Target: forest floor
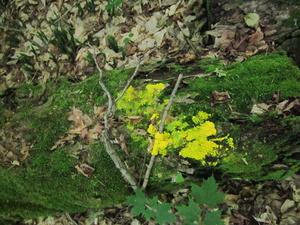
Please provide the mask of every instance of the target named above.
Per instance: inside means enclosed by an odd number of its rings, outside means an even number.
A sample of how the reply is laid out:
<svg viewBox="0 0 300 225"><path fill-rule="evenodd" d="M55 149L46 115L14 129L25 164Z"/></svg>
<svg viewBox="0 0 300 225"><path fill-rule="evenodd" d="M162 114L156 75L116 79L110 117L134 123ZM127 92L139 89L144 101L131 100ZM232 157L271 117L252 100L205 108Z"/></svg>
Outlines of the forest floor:
<svg viewBox="0 0 300 225"><path fill-rule="evenodd" d="M283 49L284 43L280 38L292 38L287 35L299 32L300 18L292 18L295 26L283 28L271 19L291 22L286 13L283 17L284 6L268 3L263 4L253 1L244 4L236 10L237 6L234 2L214 3L213 9L201 1L179 1L175 0L161 1L130 1L122 3L122 1L90 1L86 0L76 1L32 1L3 1L0 31L2 39L0 55L0 93L4 94L6 90L18 88L20 84L47 84L56 79L66 76L76 82L81 82L92 76L97 70L91 60L91 56L95 53L100 68L106 71L136 67L140 58L143 58L142 71L138 78L157 82L171 77L161 77L160 72L166 65L180 72L181 68L175 66L190 64L198 60L220 58L223 65L227 66L235 62L245 62L251 56L272 52ZM296 174L280 181L271 180L263 181L232 179L220 182L220 188L226 195L222 210L222 219L226 225L251 225L272 224L289 225L300 224L300 174ZM30 225L74 224L89 225L128 224L156 224L152 221L146 221L130 214L130 207L126 205L119 205L101 209L97 212L65 213L52 217L25 219L15 224ZM183 188L174 193L163 194L162 198L175 199L187 193ZM299 99L293 99L293 113L299 117ZM7 163L7 153L5 157L1 158L3 164ZM222 77L222 70L213 72ZM13 108L13 101L6 104ZM43 92L39 97L42 103ZM21 148L26 152L27 146ZM21 162L14 160L15 165Z"/></svg>

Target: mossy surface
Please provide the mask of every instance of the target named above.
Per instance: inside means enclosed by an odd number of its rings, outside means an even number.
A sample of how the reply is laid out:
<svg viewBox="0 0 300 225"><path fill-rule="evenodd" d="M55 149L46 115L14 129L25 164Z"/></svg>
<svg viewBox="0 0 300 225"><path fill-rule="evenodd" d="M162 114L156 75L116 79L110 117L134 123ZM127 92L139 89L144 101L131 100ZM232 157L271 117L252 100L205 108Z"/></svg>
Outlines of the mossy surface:
<svg viewBox="0 0 300 225"><path fill-rule="evenodd" d="M0 170L1 175L0 188L0 217L7 218L32 218L40 216L52 215L58 212L78 212L93 208L98 208L112 205L124 201L128 191L119 171L115 167L113 162L99 143L89 145L87 141L76 138L76 142L84 146L90 154L88 162L95 170L91 179L76 172L75 166L80 163L87 163L83 153L76 146L66 143L51 151L52 146L71 129L71 123L68 118L71 107L75 107L86 113L92 113L94 105L99 106L105 103L106 98L98 83L100 77L96 75L79 83L74 83L68 77L63 77L48 84L35 86L25 83L15 90L15 94L10 96L17 105L12 112L2 104L1 113L6 116L1 121L1 129L5 130L7 134L1 133L1 140L6 152L0 154L2 159ZM104 74L109 88L115 96L122 86L128 75L128 71L116 71ZM5 162L5 155L9 152L15 156L15 162L19 161L20 165L10 165ZM30 146L29 155L23 161L21 141ZM13 142L14 149L7 146L9 142Z"/></svg>
<svg viewBox="0 0 300 225"><path fill-rule="evenodd" d="M176 106L174 111L180 112L191 113L201 110L205 111L209 113L213 113L216 118L220 119L228 118L228 114L230 114L232 110L235 111L245 113L249 113L255 101L256 102L266 102L272 99L274 93L280 90L280 96L282 100L293 96L297 96L300 89L300 73L298 67L294 66L291 59L283 52L277 52L277 53L258 55L250 58L246 61L241 63L234 63L227 67L220 66L219 63L210 65L204 65L200 64L201 67L209 72L213 72L213 68L223 69L226 74L224 77L220 77L213 75L206 78L198 78L189 83L188 92L186 89L182 89L178 94L182 91L184 93L197 94L196 100L197 104L191 105L183 104ZM224 92L228 91L230 98L229 104L218 104L211 108L211 103L213 102L212 91Z"/></svg>
<svg viewBox="0 0 300 225"><path fill-rule="evenodd" d="M2 93L0 111L3 116L0 121L1 130L0 137L6 152L0 154L4 160L8 151L21 158L22 141L30 148L28 156L21 160L19 165L2 160L0 170L0 187L2 191L0 195L0 216L6 218L33 217L49 215L64 211L71 213L89 209L103 207L124 201L125 197L129 192L128 187L100 143L91 144L77 137L56 147L51 151L57 140L66 135L72 124L68 119L72 106L89 115L93 114L94 106L102 106L106 101L106 97L98 83L100 77L96 75L76 84L65 76L45 85L37 85L23 84L9 95ZM211 73L209 77L195 78L186 78L177 93L177 98L190 94L195 103L191 104L185 103L173 103L171 111L172 116L183 116L191 117L202 111L212 114L212 121L221 128L220 135L230 134L237 146L216 170L226 177L244 177L250 179L278 179L287 175L291 171L296 171L300 166L297 160L297 143L296 135L299 131L299 116L290 116L283 119L262 116L255 121L249 114L254 102L266 102L271 99L274 93L280 91L280 100L298 96L300 88L300 72L283 51L271 54L257 55L242 63L234 63L226 67L218 60L198 62L199 70ZM147 136L130 135L133 131L124 127L117 132L124 132L130 156L127 163L138 171L137 177L142 177L149 154L145 151L148 147ZM157 164L150 180L149 187L150 193L169 191L176 188L177 184L171 182L170 177L176 174L176 166L169 167L162 162ZM114 97L120 92L128 76L132 74L133 69L120 71L116 70L104 74L104 80ZM78 173L75 168L76 164L88 162L96 170L90 179ZM228 92L230 96L229 102L213 105L211 91ZM230 118L233 111L241 113L246 116L246 122L232 122ZM204 166L191 160L191 166L199 167L196 176L206 177ZM169 99L174 83L170 81L171 85L164 90L161 99ZM286 164L290 170L276 168L271 164ZM213 72L217 69L223 70L226 76L219 77ZM146 118L138 128L146 130L148 125ZM173 156L167 156L164 160L170 161ZM14 142L13 148L5 144ZM137 79L134 84L140 85Z"/></svg>
<svg viewBox="0 0 300 225"><path fill-rule="evenodd" d="M277 116L276 112L259 116L251 115L250 112L255 103L265 103L273 99L273 94L280 92L280 101L299 96L300 84L300 72L298 67L294 65L291 59L283 52L278 52L274 53L252 56L247 61L240 63L233 63L226 67L220 64L219 60L210 61L208 60L199 62L200 68L205 70L210 73L217 69L222 70L227 75L219 78L216 73L208 77L200 78L195 79L189 82L187 87L178 91L177 96L185 96L187 93L194 97L194 104L179 103L173 105L172 113L175 115L184 115L189 116L201 110L212 114L212 121L217 124L221 133L229 133L234 140L236 145L236 149L229 152L228 157L224 158L221 166L217 168L221 169L221 173L226 177L238 177L248 179L262 180L269 179L281 179L292 174L299 169L299 163L292 160L300 157L295 152L299 143L296 138L299 131L297 130L299 116L293 115L284 118ZM230 96L229 102L226 102L212 106L213 100L212 91L227 92ZM240 118L234 119L235 112ZM273 164L281 165L282 168L277 167Z"/></svg>
<svg viewBox="0 0 300 225"><path fill-rule="evenodd" d="M234 177L241 177L245 179L264 180L271 179L275 180L282 179L291 175L299 170L299 150L300 142L297 137L298 131L294 128L300 126L299 117L285 118L285 119L272 115L270 117L266 116L259 122L249 122L235 126L236 131L232 135L234 136L237 143L237 148L233 151L225 158L221 167L227 176ZM293 125L289 122L292 121Z"/></svg>

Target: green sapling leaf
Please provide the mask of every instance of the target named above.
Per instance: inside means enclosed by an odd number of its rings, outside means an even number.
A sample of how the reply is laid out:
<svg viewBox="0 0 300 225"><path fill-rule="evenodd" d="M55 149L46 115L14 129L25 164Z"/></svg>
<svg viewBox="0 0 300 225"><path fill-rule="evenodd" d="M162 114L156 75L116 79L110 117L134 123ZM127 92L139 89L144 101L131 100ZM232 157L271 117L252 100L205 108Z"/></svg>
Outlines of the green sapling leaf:
<svg viewBox="0 0 300 225"><path fill-rule="evenodd" d="M147 221L148 220L151 218L155 218L155 214L157 210L156 208L157 208L158 197L156 195L155 197L151 199L147 199L147 204L145 212L143 213Z"/></svg>
<svg viewBox="0 0 300 225"><path fill-rule="evenodd" d="M192 184L191 195L195 200L197 203L201 204L205 204L209 206L214 207L218 204L222 203L225 196L225 194L221 192L217 191L218 185L215 180L213 176L212 176L206 180L204 180L202 185L200 188L198 185L194 184Z"/></svg>
<svg viewBox="0 0 300 225"><path fill-rule="evenodd" d="M189 198L189 201L187 207L186 205L178 206L176 208L181 216L184 217L185 221L185 225L193 225L195 221L197 221L199 220L199 216L202 212L202 210L200 209L198 204L193 201L193 199Z"/></svg>
<svg viewBox="0 0 300 225"><path fill-rule="evenodd" d="M215 211L209 212L205 214L205 218L203 222L204 225L225 225L223 221L221 219L221 210L219 210Z"/></svg>
<svg viewBox="0 0 300 225"><path fill-rule="evenodd" d="M173 124L168 124L167 126L167 130L172 131L175 129L175 125Z"/></svg>
<svg viewBox="0 0 300 225"><path fill-rule="evenodd" d="M170 204L163 202L162 203L157 205L157 211L155 215L156 219L155 217L156 222L162 225L165 223L169 224L175 222L176 220L176 219L175 215L169 212L171 209L171 208Z"/></svg>
<svg viewBox="0 0 300 225"><path fill-rule="evenodd" d="M131 213L135 215L139 215L140 213L144 213L145 209L145 206L147 202L147 200L145 196L144 192L140 191L142 190L137 190L136 193L136 195L132 195L127 197L127 202L128 204L133 206Z"/></svg>
<svg viewBox="0 0 300 225"><path fill-rule="evenodd" d="M125 38L123 41L124 44L126 44L130 43L130 38Z"/></svg>
<svg viewBox="0 0 300 225"><path fill-rule="evenodd" d="M179 172L176 177L175 180L176 183L180 183L184 181L184 179L182 175L183 174Z"/></svg>

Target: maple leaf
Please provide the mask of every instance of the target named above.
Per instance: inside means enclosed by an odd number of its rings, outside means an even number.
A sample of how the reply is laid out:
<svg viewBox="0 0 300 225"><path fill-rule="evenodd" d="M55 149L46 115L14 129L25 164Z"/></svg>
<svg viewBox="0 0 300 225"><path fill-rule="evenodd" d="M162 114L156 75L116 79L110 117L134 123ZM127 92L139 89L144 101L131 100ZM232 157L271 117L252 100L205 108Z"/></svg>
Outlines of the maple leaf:
<svg viewBox="0 0 300 225"><path fill-rule="evenodd" d="M218 204L222 203L225 196L225 194L221 192L217 191L218 185L215 180L213 176L212 176L206 180L204 180L202 185L200 188L198 185L192 184L191 196L194 198L197 203L201 204L205 204L209 206L214 207Z"/></svg>
<svg viewBox="0 0 300 225"><path fill-rule="evenodd" d="M221 213L222 211L220 210L215 211L209 212L205 214L205 218L203 222L204 224L205 225L224 225L224 222L220 219L221 217Z"/></svg>
<svg viewBox="0 0 300 225"><path fill-rule="evenodd" d="M194 222L199 220L199 216L202 212L202 211L199 207L199 205L194 202L193 199L189 198L189 201L187 207L186 205L178 206L175 208L178 210L179 214L185 218L185 224L194 224Z"/></svg>
<svg viewBox="0 0 300 225"><path fill-rule="evenodd" d="M133 205L133 207L131 211L131 213L135 215L139 215L140 213L145 211L145 205L147 202L147 200L145 196L144 192L143 192L139 189L138 189L135 194L127 197L127 203L131 205Z"/></svg>
<svg viewBox="0 0 300 225"><path fill-rule="evenodd" d="M176 221L176 219L175 215L170 213L169 210L171 209L170 204L163 202L161 204L157 204L157 211L155 215L156 219L156 223L157 222L160 224L168 223L169 224Z"/></svg>

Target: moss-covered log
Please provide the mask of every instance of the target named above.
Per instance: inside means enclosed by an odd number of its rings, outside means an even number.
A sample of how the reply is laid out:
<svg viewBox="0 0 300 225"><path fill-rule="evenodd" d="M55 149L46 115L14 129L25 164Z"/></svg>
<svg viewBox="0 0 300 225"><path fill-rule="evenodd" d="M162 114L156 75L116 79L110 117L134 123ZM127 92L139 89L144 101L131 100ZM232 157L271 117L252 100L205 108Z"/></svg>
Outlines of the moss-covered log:
<svg viewBox="0 0 300 225"><path fill-rule="evenodd" d="M79 135L70 137L67 132L72 129L72 124L68 119L72 107L79 109L93 119L95 114L94 107L105 104L106 99L98 83L98 74L77 84L65 76L45 85L22 84L17 88L7 90L1 93L0 148L1 163L0 172L0 216L7 218L44 216L61 212L77 212L123 202L130 189L97 139L93 143L81 139ZM228 154L219 166L213 168L223 177L241 177L251 179L278 179L299 169L299 141L296 137L299 133L299 114L294 113L284 116L278 116L276 112L267 113L260 116L249 114L255 102L262 103L272 99L273 94L280 91L280 101L299 95L300 85L300 71L283 52L269 54L257 55L242 63L234 63L226 67L218 59L213 62L203 61L198 62L196 67L200 72L210 74L206 77L187 76L176 97L182 102L172 104L171 113L175 116L184 115L191 117L201 110L212 114L213 122L218 125L220 135L230 133L234 139L237 148ZM140 171L135 175L139 178L145 168L143 164L148 141L143 137L132 136L126 126L116 132L123 132L127 141L130 158L122 151L118 151L123 157L130 169ZM175 162L182 160L170 154L154 167L154 172L150 178L150 190L161 192L166 187L170 190L170 179L178 166ZM114 71L104 74L104 81L115 96L122 88L126 80L133 70ZM213 100L212 91L228 92L231 97L222 103L212 105ZM195 169L194 176L205 176L204 172L208 171L203 164L191 159L189 166ZM90 177L79 174L75 167L85 163L96 169ZM163 98L168 99L173 85L165 89ZM195 103L183 101L188 93ZM191 71L183 66L179 70L187 75ZM142 88L145 83L136 79L135 84ZM178 74L178 70L170 70L174 77ZM93 121L86 129L90 129L95 125ZM116 124L121 127L122 123L116 119ZM148 120L141 121L147 126ZM165 80L168 82L172 84L172 80Z"/></svg>

